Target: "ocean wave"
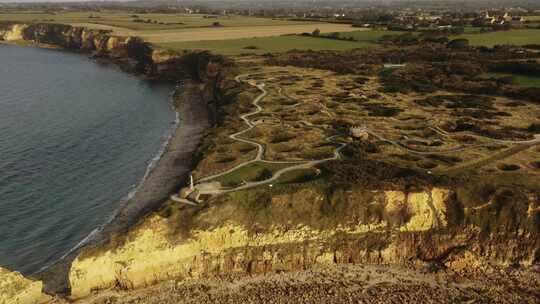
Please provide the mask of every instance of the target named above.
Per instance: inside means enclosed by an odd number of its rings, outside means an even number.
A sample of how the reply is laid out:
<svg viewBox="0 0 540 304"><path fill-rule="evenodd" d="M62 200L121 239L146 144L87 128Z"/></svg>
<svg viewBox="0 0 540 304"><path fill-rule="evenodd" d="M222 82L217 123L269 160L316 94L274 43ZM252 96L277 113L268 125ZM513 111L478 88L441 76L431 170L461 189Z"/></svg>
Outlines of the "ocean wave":
<svg viewBox="0 0 540 304"><path fill-rule="evenodd" d="M169 94L169 98L171 110L175 112L175 118L173 124L164 135L165 139L161 145L156 155L151 159L146 168L145 174L137 184L131 185L134 187L128 193L128 194L121 199L118 206L103 224L100 225L93 230L77 244L56 260L41 267L36 273L39 273L45 270L64 259L72 253L82 247L97 239L105 227L113 222L127 204L136 194L147 179L148 177L155 168L165 153L177 129L180 125L180 115L178 111L176 111L174 104L174 97L182 87L181 85L177 85L173 91Z"/></svg>

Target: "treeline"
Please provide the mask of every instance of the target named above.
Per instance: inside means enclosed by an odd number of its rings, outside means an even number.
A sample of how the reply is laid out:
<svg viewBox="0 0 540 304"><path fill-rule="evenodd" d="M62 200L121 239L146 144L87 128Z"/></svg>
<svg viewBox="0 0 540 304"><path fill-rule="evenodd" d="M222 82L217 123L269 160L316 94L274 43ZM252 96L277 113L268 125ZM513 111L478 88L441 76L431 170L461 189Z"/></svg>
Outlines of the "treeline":
<svg viewBox="0 0 540 304"><path fill-rule="evenodd" d="M301 34L301 36L313 37L318 38L347 41L358 41L358 40L351 36L347 37L341 36L340 32L336 32L328 34L321 34L320 30L319 29L315 29L312 33L308 33L306 32Z"/></svg>

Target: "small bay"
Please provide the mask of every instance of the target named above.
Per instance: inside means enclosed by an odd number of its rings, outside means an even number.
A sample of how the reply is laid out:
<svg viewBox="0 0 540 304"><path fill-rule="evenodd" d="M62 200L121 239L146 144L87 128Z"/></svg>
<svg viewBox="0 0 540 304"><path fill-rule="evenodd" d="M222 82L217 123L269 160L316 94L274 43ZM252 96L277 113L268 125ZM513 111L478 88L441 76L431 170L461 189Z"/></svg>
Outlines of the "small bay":
<svg viewBox="0 0 540 304"><path fill-rule="evenodd" d="M114 65L97 63L82 55L60 51L0 44L0 266L30 274L60 258L113 216L122 200L141 182L149 165L158 154L174 126L175 114L171 107L169 96L173 86L152 83L121 71Z"/></svg>

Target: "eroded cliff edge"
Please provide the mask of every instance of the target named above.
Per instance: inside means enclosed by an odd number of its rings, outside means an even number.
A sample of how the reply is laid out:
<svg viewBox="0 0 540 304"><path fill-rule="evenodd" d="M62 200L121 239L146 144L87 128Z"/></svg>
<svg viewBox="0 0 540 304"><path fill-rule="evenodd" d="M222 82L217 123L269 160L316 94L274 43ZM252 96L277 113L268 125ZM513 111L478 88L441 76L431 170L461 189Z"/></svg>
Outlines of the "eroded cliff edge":
<svg viewBox="0 0 540 304"><path fill-rule="evenodd" d="M210 54L206 52L189 52L177 53L160 50L154 50L152 46L135 37L117 37L107 31L93 30L61 24L34 24L0 23L0 39L12 43L42 47L50 47L87 54L96 59L116 64L128 72L137 74L153 81L166 81L179 83L180 90L175 93L174 102L180 117L180 126L173 135L162 157L133 197L121 206L114 220L104 227L100 234L93 238L92 242L98 243L124 231L139 220L143 216L159 207L175 191L184 184L193 164L193 158L201 139L209 125L208 105L219 97L219 83L227 64L223 57ZM0 302L32 303L31 297L43 288L49 293L64 293L70 289L67 279L67 272L78 251L75 250L47 271L32 277L40 279L34 282L17 273L11 273L7 270L2 270L0 281L3 289L10 292L0 294Z"/></svg>
<svg viewBox="0 0 540 304"><path fill-rule="evenodd" d="M422 268L447 268L464 275L479 272L489 272L500 267L514 266L529 267L538 263L537 219L530 216L527 211L538 206L538 195L520 200L516 221L507 226L501 225L506 212L513 207L500 205L501 192L492 193L486 206L476 209L463 207L463 198L455 190L436 188L410 192L393 190L383 191L350 188L344 189L310 187L287 193L268 196L256 191L227 195L200 209L185 208L171 204L159 213L151 215L116 242L87 250L77 257L72 266L70 276L73 298L85 297L95 290L116 287L131 289L141 287L172 278L190 279L238 273L246 275L308 269L318 264L345 264L350 263L396 265L409 265ZM492 228L479 227L475 222L490 217Z"/></svg>

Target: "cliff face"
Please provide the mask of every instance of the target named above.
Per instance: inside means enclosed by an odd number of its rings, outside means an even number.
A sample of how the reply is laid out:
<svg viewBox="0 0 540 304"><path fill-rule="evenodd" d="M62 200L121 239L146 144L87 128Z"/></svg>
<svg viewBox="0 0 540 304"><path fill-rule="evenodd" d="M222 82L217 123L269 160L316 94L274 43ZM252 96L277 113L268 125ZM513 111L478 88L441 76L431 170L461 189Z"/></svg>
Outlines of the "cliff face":
<svg viewBox="0 0 540 304"><path fill-rule="evenodd" d="M191 79L196 82L200 94L194 102L200 102L204 106L214 98L216 85L221 77L220 73L214 73L210 67L216 64L221 66L224 61L224 57L212 55L207 52L186 52L180 53L161 50L154 50L152 46L136 37L120 37L112 35L109 31L89 30L85 28L59 24L35 24L5 23L0 22L0 40L12 42L22 41L34 43L39 46L52 46L81 53L90 54L95 58L102 58L115 63L129 71L140 74L152 79L172 81ZM28 280L18 273L0 270L0 304L7 303L33 303L41 301L43 285L41 281L34 281ZM176 155L176 161L182 163L180 156ZM195 132L194 128L190 127L188 132ZM189 151L184 144L184 154ZM188 111L186 115L196 116ZM4 289L11 291L3 294ZM58 280L63 281L62 274ZM59 267L63 271L64 265ZM70 268L67 262L65 267ZM187 165L190 161L184 161ZM163 194L167 197L168 193Z"/></svg>
<svg viewBox="0 0 540 304"><path fill-rule="evenodd" d="M415 265L419 267L449 268L463 274L512 265L528 266L538 262L539 240L528 228L526 216L515 230L504 232L494 230L486 234L475 223L456 222L456 217L472 218L477 210L468 211L459 207L455 192L445 189L435 189L410 193L399 191L353 191L333 194L329 197L322 191L306 189L291 194L277 195L267 199L251 194L235 194L224 198L208 207L197 210L170 205L159 214L152 215L130 231L128 235L103 246L86 250L73 262L69 276L73 298L84 297L92 291L116 286L129 289L145 286L170 278L183 279L217 276L231 274L256 274L307 269L319 264L353 263Z"/></svg>
<svg viewBox="0 0 540 304"><path fill-rule="evenodd" d="M50 297L42 293L42 283L38 281L32 281L23 277L21 274L15 272L11 272L0 267L0 304L27 304L44 303L51 299Z"/></svg>
<svg viewBox="0 0 540 304"><path fill-rule="evenodd" d="M128 233L111 238L107 243L84 249L72 263L69 273L72 299L83 298L98 290L116 287L123 290L143 287L170 279L181 280L237 275L251 275L310 269L318 265L352 264L405 265L425 271L443 268L464 276L488 275L508 266L527 268L539 263L538 210L540 203L538 193L510 196L505 188L494 192L481 201L460 189L436 188L408 192L392 190L341 189L314 187L308 187L271 194L256 189L217 197L206 206L190 207L169 202L158 212L150 215L130 229ZM8 274L23 284L6 283L11 287L7 298L22 295L32 298L28 303L36 303L44 297L39 291L41 282L31 282L16 274ZM511 210L515 213L509 218L504 215Z"/></svg>
<svg viewBox="0 0 540 304"><path fill-rule="evenodd" d="M191 52L179 53L162 50L156 50L148 43L137 37L123 37L112 35L110 31L100 30L92 30L82 27L75 27L70 25L60 24L40 23L32 24L0 23L0 40L9 41L27 41L42 45L50 45L69 50L91 53L95 58L105 58L113 60L121 66L133 72L143 74L149 77L168 80L176 80L184 78L189 78L206 81L205 67L212 61L223 62L223 57L212 55L207 52Z"/></svg>

